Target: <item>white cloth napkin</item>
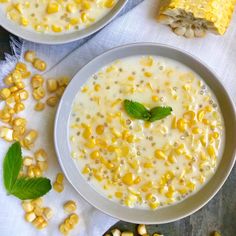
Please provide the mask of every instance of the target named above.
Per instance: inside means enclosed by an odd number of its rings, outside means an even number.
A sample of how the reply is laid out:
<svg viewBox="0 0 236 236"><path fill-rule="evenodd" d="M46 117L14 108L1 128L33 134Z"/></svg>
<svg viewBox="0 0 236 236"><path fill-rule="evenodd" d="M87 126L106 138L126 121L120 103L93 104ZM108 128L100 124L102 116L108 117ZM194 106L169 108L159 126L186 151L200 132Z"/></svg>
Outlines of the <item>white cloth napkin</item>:
<svg viewBox="0 0 236 236"><path fill-rule="evenodd" d="M73 76L83 65L96 56L108 49L123 44L138 42L151 42L162 43L180 48L189 52L203 61L216 72L229 93L236 103L236 46L235 42L236 34L236 19L235 15L230 27L225 35L221 37L209 34L205 38L195 39L187 39L177 36L171 32L169 28L156 22L156 17L158 6L158 0L146 0L127 14L119 18L110 24L84 45L77 49L77 43L73 43L69 45L57 46L45 46L23 41L21 53L28 49L34 49L40 57L46 59L51 69L45 74L45 77L57 77L63 75ZM62 221L65 216L61 206L65 200L76 199L78 206L78 213L81 219L79 225L70 235L95 236L101 236L107 228L117 221L96 210L82 199L73 189L66 181L64 193L59 194L52 191L45 197L45 203L51 206L55 209L56 215L50 223L48 228L39 233L35 230L30 225L23 222L23 212L19 205L19 201L12 197L6 197L4 188L0 182L0 236L16 235L18 236L47 235L53 236L59 234L57 227L58 223ZM54 109L47 109L45 112L34 114L32 102L28 101L29 107L23 116L30 117L29 127L36 127L40 132L40 138L37 142L37 147L42 146L49 152L50 166L47 176L53 180L56 174L60 169L57 162L52 141L52 132ZM1 141L0 144L0 158L4 155L9 145ZM71 54L65 57L69 50L74 50ZM10 62L7 67L11 67Z"/></svg>

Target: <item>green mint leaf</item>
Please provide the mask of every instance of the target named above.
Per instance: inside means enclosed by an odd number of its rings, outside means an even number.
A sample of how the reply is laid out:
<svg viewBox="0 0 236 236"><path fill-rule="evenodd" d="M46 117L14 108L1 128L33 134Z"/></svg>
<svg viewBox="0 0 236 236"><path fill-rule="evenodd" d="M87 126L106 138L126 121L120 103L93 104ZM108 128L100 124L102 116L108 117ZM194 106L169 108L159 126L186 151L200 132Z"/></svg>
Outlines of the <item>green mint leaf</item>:
<svg viewBox="0 0 236 236"><path fill-rule="evenodd" d="M17 179L12 189L11 194L17 197L22 200L33 199L40 197L44 195L51 190L51 184L49 179L40 177L38 178L33 178L21 177Z"/></svg>
<svg viewBox="0 0 236 236"><path fill-rule="evenodd" d="M22 158L21 147L19 142L17 142L13 144L12 145L9 149L4 159L3 164L3 178L5 187L8 193L10 193L16 181L20 171L22 164Z"/></svg>
<svg viewBox="0 0 236 236"><path fill-rule="evenodd" d="M129 100L126 99L124 102L124 107L128 115L133 118L138 119L145 120L149 120L151 116L150 115L149 111L140 103Z"/></svg>
<svg viewBox="0 0 236 236"><path fill-rule="evenodd" d="M150 110L150 112L151 116L149 120L150 122L154 122L154 121L162 119L166 117L171 114L172 110L172 108L170 107L163 107L157 106L159 107L155 107Z"/></svg>

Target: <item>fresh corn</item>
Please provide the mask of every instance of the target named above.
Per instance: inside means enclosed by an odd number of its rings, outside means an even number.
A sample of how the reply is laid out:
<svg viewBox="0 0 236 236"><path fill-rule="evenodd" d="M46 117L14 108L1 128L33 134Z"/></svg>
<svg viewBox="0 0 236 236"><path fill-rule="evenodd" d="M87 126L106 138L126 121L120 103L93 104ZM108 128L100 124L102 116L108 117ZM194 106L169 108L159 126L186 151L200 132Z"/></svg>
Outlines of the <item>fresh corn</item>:
<svg viewBox="0 0 236 236"><path fill-rule="evenodd" d="M159 21L170 26L175 34L182 36L184 36L187 38L202 37L209 31L216 34L223 35L226 31L230 23L234 9L235 4L236 0L230 0L226 1L220 0L208 0L204 1L196 0L171 0L169 1L162 1L163 3L160 9Z"/></svg>

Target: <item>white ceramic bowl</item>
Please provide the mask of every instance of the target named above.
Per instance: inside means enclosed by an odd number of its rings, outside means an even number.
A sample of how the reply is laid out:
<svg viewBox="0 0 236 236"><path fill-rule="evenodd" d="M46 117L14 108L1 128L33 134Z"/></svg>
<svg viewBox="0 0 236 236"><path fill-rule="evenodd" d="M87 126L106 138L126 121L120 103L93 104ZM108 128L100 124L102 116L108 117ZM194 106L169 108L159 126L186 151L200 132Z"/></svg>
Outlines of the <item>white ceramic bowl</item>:
<svg viewBox="0 0 236 236"><path fill-rule="evenodd" d="M71 81L64 94L59 105L55 121L55 132L54 130L55 146L60 164L66 176L75 189L79 192L81 196L96 208L116 218L126 221L135 223L156 224L171 222L187 216L193 213L205 205L217 192L221 187L230 173L235 161L236 137L236 121L235 110L232 101L221 83L213 72L201 62L187 53L168 46L154 44L135 44L119 47L111 50L99 56L91 61L79 71ZM128 208L112 201L104 197L95 191L86 181L77 168L75 163L70 155L69 132L69 118L73 101L77 93L89 77L104 66L118 59L138 55L157 55L173 59L184 64L200 75L215 94L220 105L225 123L226 135L226 143L222 158L219 167L214 175L206 185L199 191L178 204L172 205L155 210Z"/></svg>
<svg viewBox="0 0 236 236"><path fill-rule="evenodd" d="M122 9L128 1L129 0L119 0L118 2L111 11L100 20L96 22L87 28L82 30L76 31L70 33L60 34L53 34L39 33L35 31L28 30L27 28L22 27L14 22L8 19L7 18L4 12L0 9L0 25L8 31L15 35L27 40L37 43L46 44L60 44L67 43L81 39L86 37L94 33L102 28L110 22Z"/></svg>

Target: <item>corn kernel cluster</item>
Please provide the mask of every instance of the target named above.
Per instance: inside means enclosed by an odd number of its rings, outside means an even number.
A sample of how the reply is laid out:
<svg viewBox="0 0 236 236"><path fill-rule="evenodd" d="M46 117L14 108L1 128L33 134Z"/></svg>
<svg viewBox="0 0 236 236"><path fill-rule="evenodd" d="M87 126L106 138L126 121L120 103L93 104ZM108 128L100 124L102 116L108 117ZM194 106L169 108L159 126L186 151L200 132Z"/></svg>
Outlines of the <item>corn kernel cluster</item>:
<svg viewBox="0 0 236 236"><path fill-rule="evenodd" d="M60 233L64 235L68 235L69 232L74 229L74 227L78 224L79 220L79 216L75 213L74 212L76 211L77 207L75 202L71 200L69 201L68 201L64 204L64 208L65 212L69 213L70 215L59 225L59 229Z"/></svg>
<svg viewBox="0 0 236 236"><path fill-rule="evenodd" d="M40 0L42 1L34 0L30 1L12 0L0 0L0 5L2 2L2 7L6 13L6 16L11 20L17 23L23 27L29 28L38 32L54 33L58 33L69 32L82 29L88 26L101 19L105 15L114 7L118 0L60 0L50 1Z"/></svg>
<svg viewBox="0 0 236 236"><path fill-rule="evenodd" d="M45 228L48 224L48 221L52 218L53 214L53 212L51 208L43 206L43 199L41 198L37 198L39 199L23 201L22 204L22 208L24 209L25 213L25 220L28 222L32 223L33 226L40 230Z"/></svg>
<svg viewBox="0 0 236 236"><path fill-rule="evenodd" d="M112 229L110 233L105 234L104 236L133 236L137 234L134 234L135 233L129 231L125 231L121 232L119 229L115 228L116 229ZM137 233L138 235L143 236L150 236L152 235L148 234L147 230L145 225L141 224L137 226ZM164 235L157 233L153 233L152 236L160 236L164 236Z"/></svg>
<svg viewBox="0 0 236 236"><path fill-rule="evenodd" d="M19 116L19 113L28 108L26 103L31 93L26 89L28 84L31 84L33 98L38 102L35 106L35 111L41 111L46 107L42 100L48 92L49 96L46 101L46 103L49 107L54 107L62 95L68 83L68 78L64 77L57 80L52 79L48 79L46 83L46 90L44 87L44 79L41 74L34 74L29 82L28 79L31 75L26 63L18 62L13 70L4 80L6 87L1 89L0 90L0 100L1 104L0 111L0 137L6 141L11 142L16 141L20 141L22 147L29 150L28 155L23 157L23 166L19 175L32 178L43 176L45 171L48 169L48 154L43 148L35 149L35 143L38 137L38 132L33 129L27 129L27 119ZM31 223L37 229L41 230L48 226L48 222L53 217L53 212L51 208L43 206L43 198L39 198L32 200L22 201L22 207L25 213L25 220ZM27 51L24 56L25 61L33 66L37 70L41 72L46 70L47 65L46 62L36 57L35 51ZM56 191L61 192L64 188L64 177L62 173L58 173L56 180L53 186ZM67 218L64 229L68 231L68 227L72 229L78 221L78 216L74 213ZM76 210L76 204L72 201L68 201L64 207L66 211L71 213Z"/></svg>
<svg viewBox="0 0 236 236"><path fill-rule="evenodd" d="M129 207L147 206L153 209L182 200L199 189L214 173L219 161L224 142L224 124L217 101L210 90L200 77L188 68L176 62L160 57L145 56L145 57L126 58L115 62L102 69L90 78L78 94L73 105L70 121L70 130L71 156L79 165L84 176L96 189L107 197ZM157 106L169 106L173 107L173 113L165 119L151 123L139 120L131 119L124 110L123 103L124 99L138 101L150 108Z"/></svg>

